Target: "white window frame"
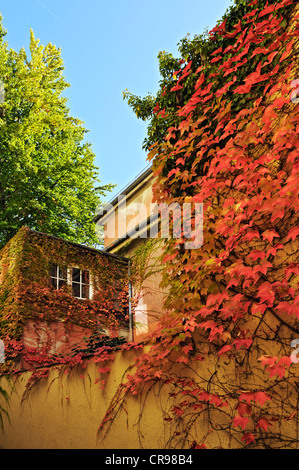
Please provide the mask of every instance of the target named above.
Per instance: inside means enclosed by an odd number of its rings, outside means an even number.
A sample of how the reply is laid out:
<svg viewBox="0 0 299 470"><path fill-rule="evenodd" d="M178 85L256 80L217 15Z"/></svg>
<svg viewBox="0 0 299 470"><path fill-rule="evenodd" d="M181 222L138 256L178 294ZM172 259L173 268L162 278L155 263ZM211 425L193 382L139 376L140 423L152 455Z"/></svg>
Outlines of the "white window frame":
<svg viewBox="0 0 299 470"><path fill-rule="evenodd" d="M83 270L78 266L74 265L71 266L67 268L67 273L68 283L72 289L73 278L72 280L72 272L73 268L75 269L79 269L80 271L80 282L77 283L80 285L80 297L76 296L72 293L73 297L83 300L92 300L93 296L93 281L91 272L87 269L83 269ZM82 283L82 275L83 271L87 271L89 272L89 297L82 297L82 285L85 283Z"/></svg>
<svg viewBox="0 0 299 470"><path fill-rule="evenodd" d="M71 265L73 266L67 266L66 269L66 279L63 279L66 283L72 289L72 283L73 283L72 272L73 268L75 269L79 269L80 271L80 282L77 283L80 285L80 297L74 295L72 290L72 297L77 298L83 300L92 300L94 291L93 286L93 276L90 270L86 269L82 270L79 266L75 265ZM82 281L82 277L83 271L88 271L89 273L89 297L82 297L82 285L84 284ZM59 290L59 273L62 268L59 264L53 264L58 267L57 268L57 277L55 276L51 276L50 274L50 279L56 279L56 290Z"/></svg>
<svg viewBox="0 0 299 470"><path fill-rule="evenodd" d="M66 268L62 268L59 264L54 264L53 262L53 265L57 267L57 272L56 270L57 276L54 276L50 275L50 278L51 280L54 279L56 280L56 287L53 286L51 282L52 287L58 290L60 289L59 285L59 281L62 280L66 282L64 283L68 283L68 272ZM60 278L60 272L62 269L66 269L66 278Z"/></svg>

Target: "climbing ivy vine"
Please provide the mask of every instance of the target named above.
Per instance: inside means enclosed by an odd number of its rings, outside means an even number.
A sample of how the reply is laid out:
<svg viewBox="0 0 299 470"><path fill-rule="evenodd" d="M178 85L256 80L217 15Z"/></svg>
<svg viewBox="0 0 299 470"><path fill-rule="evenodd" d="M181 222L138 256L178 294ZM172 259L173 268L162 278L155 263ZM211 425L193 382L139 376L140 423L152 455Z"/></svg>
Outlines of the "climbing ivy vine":
<svg viewBox="0 0 299 470"><path fill-rule="evenodd" d="M5 345L5 362L1 367L1 374L12 376L24 370L32 370L31 384L39 376L47 377L51 366L82 364L83 358L90 357L100 350L111 350L125 342L125 338L119 337L119 329L128 329L128 300L128 265L125 259L115 258L98 251L51 236L33 231L25 227L19 231L1 251L0 274L0 290L1 338ZM75 266L82 270L89 270L94 295L89 298L78 298L73 295L71 285L66 282L60 289L52 288L50 274L52 264L66 267ZM63 325L62 341L66 341L76 326L80 334L76 336L71 347L58 351L55 342L55 335L51 334L51 327L53 325ZM26 343L25 329L31 321L34 334L34 344ZM105 359L109 357L108 352Z"/></svg>
<svg viewBox="0 0 299 470"><path fill-rule="evenodd" d="M298 74L298 8L293 0L279 2L254 0L250 2L239 1L207 35L181 42L182 57L177 60L164 53L159 56L162 73L161 87L156 98L143 100L127 92L125 96L138 116L150 120L145 147L149 149L155 177L154 201L168 203L201 202L204 206L204 241L201 249L185 250L186 237L167 241L162 259L164 275L163 285L170 289L165 305L166 312L149 340L150 348L136 360L136 370L120 388L100 427L100 435L105 437L115 416L130 397L157 387L167 387L170 401L164 412L164 422L173 431L165 446L194 448L215 447L233 447L284 448L297 446L298 412L298 365L291 357L291 341L299 336L298 253L298 106L293 97L293 84Z"/></svg>

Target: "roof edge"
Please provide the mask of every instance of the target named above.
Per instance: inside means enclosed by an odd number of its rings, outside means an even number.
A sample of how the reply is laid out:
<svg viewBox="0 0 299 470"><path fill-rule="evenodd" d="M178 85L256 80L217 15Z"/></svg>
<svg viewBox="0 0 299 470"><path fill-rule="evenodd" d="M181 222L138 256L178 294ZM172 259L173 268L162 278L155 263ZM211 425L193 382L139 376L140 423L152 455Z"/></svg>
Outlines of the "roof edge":
<svg viewBox="0 0 299 470"><path fill-rule="evenodd" d="M63 239L63 238L52 235L46 233L31 229L29 229L31 233L35 233L39 235L44 236L61 241L65 243L69 244L78 248L84 249L94 253L113 258L123 262L123 263L128 264L130 260L130 259L116 254L107 252L103 250L98 249L84 245L71 241Z"/></svg>
<svg viewBox="0 0 299 470"><path fill-rule="evenodd" d="M109 201L108 201L102 209L101 212L105 211L105 207L109 206L110 205L114 206L118 201L119 196L122 195L126 195L130 192L139 184L146 178L153 173L152 163L150 166L145 168L142 172L137 175L134 180L133 180L126 186L115 196ZM99 214L98 214L93 218L93 222L97 222L104 216Z"/></svg>

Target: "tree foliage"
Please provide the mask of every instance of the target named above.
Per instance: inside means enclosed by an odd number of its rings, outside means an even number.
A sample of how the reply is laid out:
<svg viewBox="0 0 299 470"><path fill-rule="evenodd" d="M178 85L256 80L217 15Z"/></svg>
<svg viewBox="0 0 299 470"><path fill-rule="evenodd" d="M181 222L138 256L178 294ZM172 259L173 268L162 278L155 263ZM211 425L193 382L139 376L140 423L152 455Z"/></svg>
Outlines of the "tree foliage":
<svg viewBox="0 0 299 470"><path fill-rule="evenodd" d="M86 131L81 121L71 116L63 93L68 86L63 75L64 68L60 49L50 43L45 47L39 44L32 31L30 37L30 58L22 48L18 53L10 48L4 40L5 32L1 24L0 61L0 77L5 87L5 99L1 106L0 131L0 246L4 245L18 230L21 226L27 226L34 229L82 243L95 243L97 240L92 220L101 197L112 185L100 186L98 171L94 164L95 156L89 143L85 141Z"/></svg>

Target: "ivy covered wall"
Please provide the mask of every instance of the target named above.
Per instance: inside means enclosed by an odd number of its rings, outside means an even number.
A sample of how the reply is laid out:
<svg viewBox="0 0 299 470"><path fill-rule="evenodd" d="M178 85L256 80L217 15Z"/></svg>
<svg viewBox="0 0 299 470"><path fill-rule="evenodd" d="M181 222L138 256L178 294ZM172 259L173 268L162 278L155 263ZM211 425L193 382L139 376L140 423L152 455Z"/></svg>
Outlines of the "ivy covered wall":
<svg viewBox="0 0 299 470"><path fill-rule="evenodd" d="M72 243L25 228L22 228L0 252L0 334L5 346L5 365L2 369L24 366L48 363L50 356L55 362L60 357L87 346L87 339L91 336L110 335L117 337L121 334L127 335L129 329L128 264L126 259L105 254L103 252ZM71 275L74 266L76 274L81 272L81 284L87 282L88 293L74 291L74 288L80 288L80 278L72 285ZM60 266L60 274L54 272ZM88 279L82 280L84 272ZM56 282L60 283L59 289Z"/></svg>

